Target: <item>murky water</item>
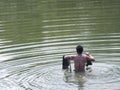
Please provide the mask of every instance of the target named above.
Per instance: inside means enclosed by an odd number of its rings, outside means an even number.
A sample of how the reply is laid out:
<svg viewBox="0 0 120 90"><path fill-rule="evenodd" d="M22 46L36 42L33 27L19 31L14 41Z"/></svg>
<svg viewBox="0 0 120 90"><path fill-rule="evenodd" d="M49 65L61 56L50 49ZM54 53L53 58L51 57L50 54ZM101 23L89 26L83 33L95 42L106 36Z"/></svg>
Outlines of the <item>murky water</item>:
<svg viewBox="0 0 120 90"><path fill-rule="evenodd" d="M0 90L120 90L120 45L120 0L0 0ZM85 75L75 74L74 72L70 73L62 70L61 66L62 62L62 55L73 54L75 53L75 47L79 44L83 45L86 52L88 51L95 57L96 61L92 66L92 72L86 71Z"/></svg>

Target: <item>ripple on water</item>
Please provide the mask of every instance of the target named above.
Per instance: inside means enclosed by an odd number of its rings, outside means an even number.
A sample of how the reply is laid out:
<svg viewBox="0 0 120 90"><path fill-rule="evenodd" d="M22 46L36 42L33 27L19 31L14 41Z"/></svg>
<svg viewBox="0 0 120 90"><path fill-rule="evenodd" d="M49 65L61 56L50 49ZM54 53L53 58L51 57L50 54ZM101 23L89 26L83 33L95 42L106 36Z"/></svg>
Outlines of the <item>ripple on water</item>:
<svg viewBox="0 0 120 90"><path fill-rule="evenodd" d="M120 76L119 78L120 72L120 67L118 65L108 64L110 63L106 64L100 63L96 63L93 67L92 69L94 70L90 73L88 73L86 79L87 77L87 81L84 88L86 89L84 90L88 90L90 89L92 90L96 88L98 90L117 90L115 89L119 90L120 89L119 85L120 81ZM88 86L89 88L89 89L87 88Z"/></svg>
<svg viewBox="0 0 120 90"><path fill-rule="evenodd" d="M120 79L119 74L120 76L120 67L117 65L112 64L96 63L92 66L92 72L86 72L86 74L85 75L77 74L76 75L73 71L72 73L61 70L61 65L60 63L54 64L56 63L52 64L35 65L30 65L23 67L19 66L15 67L13 65L12 70L9 69L11 73L18 68L20 69L20 73L19 71L12 74L7 77L6 77L1 78L0 85L1 90L10 90L10 88L13 90L78 90L78 88L86 90L110 90L109 87L112 90L118 89L119 90ZM72 70L73 68L73 63L72 65ZM8 74L10 74L9 72ZM28 70L25 70L26 69ZM3 72L4 74L4 71Z"/></svg>
<svg viewBox="0 0 120 90"><path fill-rule="evenodd" d="M61 65L54 65L53 67L53 63L52 65L43 65L43 67L40 66L40 67L36 67L32 70L23 75L21 75L21 79L19 79L20 84L23 88L24 87L28 89L29 88L35 90L62 90L60 89L65 90L71 90L68 88L72 88L74 89L76 88L70 85L65 82L64 83L63 76L64 74L61 69ZM39 68L39 70L37 69ZM75 89L77 90L77 88Z"/></svg>
<svg viewBox="0 0 120 90"><path fill-rule="evenodd" d="M72 73L67 72L67 73L62 71L61 69L61 65L56 64L48 65L43 65L43 67L36 67L28 72L25 73L20 76L19 81L17 81L21 86L28 89L39 90L78 90L78 87L82 89L83 87L84 89L85 90L96 90L94 89L101 90L109 90L109 86L111 86L111 90L118 89L119 89L120 77L119 78L120 73L120 69L119 66L115 65L112 65L100 63L95 63L92 67L92 72L88 72L84 75L75 75L72 71Z"/></svg>

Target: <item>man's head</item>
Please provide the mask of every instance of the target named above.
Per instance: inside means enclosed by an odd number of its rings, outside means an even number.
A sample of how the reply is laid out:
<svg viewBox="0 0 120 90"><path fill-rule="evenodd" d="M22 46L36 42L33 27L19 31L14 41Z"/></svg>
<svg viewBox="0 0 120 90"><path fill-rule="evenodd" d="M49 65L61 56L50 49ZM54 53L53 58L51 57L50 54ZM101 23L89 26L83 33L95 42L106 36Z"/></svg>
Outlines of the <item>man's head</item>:
<svg viewBox="0 0 120 90"><path fill-rule="evenodd" d="M78 54L82 54L83 50L83 47L80 45L79 44L76 48L76 50Z"/></svg>

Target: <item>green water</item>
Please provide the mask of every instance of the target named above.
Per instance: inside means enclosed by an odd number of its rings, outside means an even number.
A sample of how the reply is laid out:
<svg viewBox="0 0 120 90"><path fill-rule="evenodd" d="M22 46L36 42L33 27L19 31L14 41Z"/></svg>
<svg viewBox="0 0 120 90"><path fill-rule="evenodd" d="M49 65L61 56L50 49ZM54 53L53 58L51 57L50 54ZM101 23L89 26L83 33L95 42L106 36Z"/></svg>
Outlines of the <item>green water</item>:
<svg viewBox="0 0 120 90"><path fill-rule="evenodd" d="M120 0L0 0L0 90L119 90L120 80L120 66L119 68L120 62ZM73 73L65 72L61 69L62 59L62 55L75 54L75 47L79 44L84 47L84 52L88 51L95 57L96 61L92 66L92 72L86 72L85 76L80 75L76 75ZM72 64L72 71L73 69L73 62Z"/></svg>

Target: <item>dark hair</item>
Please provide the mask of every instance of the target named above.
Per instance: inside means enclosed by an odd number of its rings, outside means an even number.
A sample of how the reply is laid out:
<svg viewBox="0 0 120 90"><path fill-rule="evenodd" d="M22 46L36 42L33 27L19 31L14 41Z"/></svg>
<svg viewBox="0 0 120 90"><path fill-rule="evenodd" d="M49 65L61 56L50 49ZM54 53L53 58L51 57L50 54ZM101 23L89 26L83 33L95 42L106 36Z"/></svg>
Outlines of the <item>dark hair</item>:
<svg viewBox="0 0 120 90"><path fill-rule="evenodd" d="M83 47L80 45L79 44L76 48L76 50L78 54L82 54L83 50Z"/></svg>

